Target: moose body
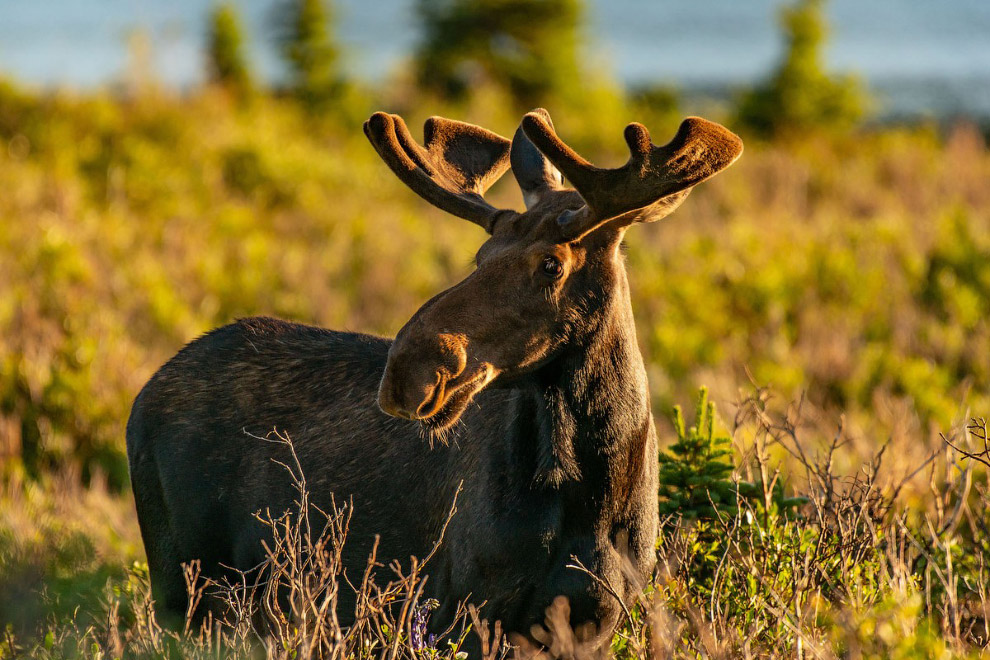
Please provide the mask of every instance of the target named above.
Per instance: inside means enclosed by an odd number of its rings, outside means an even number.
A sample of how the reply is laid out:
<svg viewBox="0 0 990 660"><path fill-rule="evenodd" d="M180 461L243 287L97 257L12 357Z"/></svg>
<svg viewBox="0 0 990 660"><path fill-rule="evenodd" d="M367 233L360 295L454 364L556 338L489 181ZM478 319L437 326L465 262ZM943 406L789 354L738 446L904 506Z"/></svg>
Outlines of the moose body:
<svg viewBox="0 0 990 660"><path fill-rule="evenodd" d="M259 439L275 428L291 437L315 505L329 511L331 493L338 503L354 500L344 564L353 572L363 570L375 535L380 535L379 560L423 558L438 539L460 483L457 510L429 567L429 591L450 608L469 596L488 602L482 614L502 620L507 630L527 632L557 595L567 596L577 621L617 621L619 606L610 595L598 592L586 577L567 567L573 557L618 579L613 588L633 599L653 563L656 532L656 443L644 391L629 411L603 410L574 429L572 460L584 465L598 463L599 437L611 439L616 472L629 478L616 490L607 480L608 466L581 480L558 485L562 472L574 468L560 463L549 431L558 424L550 398L559 392L559 385L532 379L481 393L446 444L425 441L417 422L387 416L375 404L390 342L265 319L247 319L215 331L191 344L159 372L138 399L137 411L131 421L129 434L144 439L143 450L132 450L132 472L141 482L139 508L153 577L165 587L164 602L172 611L185 612L187 595L178 560L201 559L204 575L221 575L221 566L252 567L263 561L262 525L252 520L254 511L285 511L298 496L279 461L287 461L284 446ZM353 604L345 587L340 608L344 621ZM622 561L632 561L636 570L622 572ZM438 623L448 618L443 610L434 615ZM301 417L300 407L314 412Z"/></svg>
<svg viewBox="0 0 990 660"><path fill-rule="evenodd" d="M737 158L742 145L729 131L703 120L687 120L670 145L653 147L644 129L627 130L630 177L591 167L558 140L544 110L528 114L511 142L473 126L436 118L427 123L426 150L413 142L400 118L378 113L366 124L367 136L391 169L418 193L441 208L482 225L492 235L477 254L478 267L468 278L424 304L392 341L259 318L241 320L190 343L154 375L136 399L127 428L128 453L139 520L156 597L169 612L185 613L187 594L181 564L198 558L205 576L220 578L229 567L246 571L261 562L266 529L254 519L255 512L288 510L297 496L283 466L285 446L262 440L272 429L290 436L314 504L354 503L343 563L353 580L363 570L376 535L379 560L422 558L438 541L459 488L456 511L428 568L428 591L442 603L433 625L448 622L460 599L486 603L482 614L511 633L528 636L557 597L568 598L571 624L593 638L608 640L623 611L642 589L654 565L657 524L657 444L643 363L637 344L620 242L627 226L668 214L694 186ZM493 209L480 196L510 162L528 205L525 213ZM351 604L345 587L339 613L345 623ZM598 578L573 569L576 559ZM563 188L561 170L578 190Z"/></svg>

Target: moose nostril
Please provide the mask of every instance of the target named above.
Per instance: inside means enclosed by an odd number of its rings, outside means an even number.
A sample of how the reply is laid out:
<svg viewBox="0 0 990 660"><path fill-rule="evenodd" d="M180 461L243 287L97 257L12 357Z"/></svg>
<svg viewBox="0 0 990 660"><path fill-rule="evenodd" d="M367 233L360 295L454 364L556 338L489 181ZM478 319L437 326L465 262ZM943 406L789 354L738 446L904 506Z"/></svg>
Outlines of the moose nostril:
<svg viewBox="0 0 990 660"><path fill-rule="evenodd" d="M406 336L403 329L390 349L388 359L379 389L379 406L386 413L396 417L416 420L428 418L436 414L446 401L448 383L456 380L465 371L467 360L466 337L449 333L419 337L414 333Z"/></svg>
<svg viewBox="0 0 990 660"><path fill-rule="evenodd" d="M425 385L414 386L409 383L403 383L402 379L385 378L380 386L378 403L380 408L387 414L397 417L412 420L417 420L429 417L436 413L442 403L446 383L448 379L447 375L439 371L434 374L433 382Z"/></svg>
<svg viewBox="0 0 990 660"><path fill-rule="evenodd" d="M439 372L436 375L436 380L434 384L426 387L423 392L423 397L420 404L416 409L416 418L422 418L429 417L437 411L443 395L446 380L443 374Z"/></svg>

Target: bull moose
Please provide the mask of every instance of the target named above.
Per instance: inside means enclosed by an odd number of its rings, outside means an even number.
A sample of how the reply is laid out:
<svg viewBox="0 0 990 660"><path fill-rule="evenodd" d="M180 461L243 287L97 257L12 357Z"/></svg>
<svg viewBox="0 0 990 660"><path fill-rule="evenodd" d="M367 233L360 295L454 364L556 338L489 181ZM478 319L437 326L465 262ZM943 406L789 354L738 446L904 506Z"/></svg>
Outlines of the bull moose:
<svg viewBox="0 0 990 660"><path fill-rule="evenodd" d="M267 444L254 437L276 428L291 436L314 503L329 508L332 496L354 502L343 566L361 572L376 534L382 560L422 557L434 546L460 484L464 487L429 570L428 593L443 604L433 618L441 623L463 598L486 602L484 615L512 633L528 636L557 596L569 599L571 623L602 643L610 637L623 611L618 599L631 603L653 570L658 522L656 438L643 359L638 349L621 242L630 225L662 219L684 201L693 187L730 165L743 152L740 139L718 123L687 117L669 144L655 146L646 128L633 122L624 130L631 158L618 169L595 168L560 140L545 109L527 113L511 141L474 125L433 116L424 126L424 147L415 142L401 117L378 112L363 125L366 135L387 166L416 193L446 212L480 225L490 235L477 252L474 272L423 304L392 340L263 318L242 319L194 340L163 366L136 397L127 427L127 449L137 511L158 607L182 614L188 599L181 564L197 558L206 577L217 577L230 568L247 570L262 561L265 529L253 516L257 511L288 509L297 496ZM525 199L525 212L495 208L482 195L510 166ZM598 578L567 568L574 557ZM430 442L424 435L456 437L456 442ZM346 593L339 614L346 623Z"/></svg>

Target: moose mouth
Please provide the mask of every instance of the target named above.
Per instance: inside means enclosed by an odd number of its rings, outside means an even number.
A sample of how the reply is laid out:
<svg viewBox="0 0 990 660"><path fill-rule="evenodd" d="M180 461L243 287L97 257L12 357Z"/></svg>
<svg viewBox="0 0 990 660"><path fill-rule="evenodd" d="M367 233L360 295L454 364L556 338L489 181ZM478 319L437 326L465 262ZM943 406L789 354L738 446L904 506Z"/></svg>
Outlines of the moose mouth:
<svg viewBox="0 0 990 660"><path fill-rule="evenodd" d="M430 411L418 419L426 431L432 435L442 435L455 426L476 394L482 390L495 376L494 370L490 365L484 364L473 374L465 378L458 378L457 382L451 381L435 389L430 400L426 402L425 409Z"/></svg>

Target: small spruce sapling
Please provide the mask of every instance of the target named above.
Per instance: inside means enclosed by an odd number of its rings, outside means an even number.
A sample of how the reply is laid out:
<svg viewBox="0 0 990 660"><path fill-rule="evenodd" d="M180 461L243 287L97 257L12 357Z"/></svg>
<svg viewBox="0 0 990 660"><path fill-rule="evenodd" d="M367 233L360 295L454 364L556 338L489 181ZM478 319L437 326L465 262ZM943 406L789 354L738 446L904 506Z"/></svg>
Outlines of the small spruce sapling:
<svg viewBox="0 0 990 660"><path fill-rule="evenodd" d="M763 484L743 481L733 476L731 437L717 426L715 404L709 400L707 388L701 387L699 392L694 425L687 427L680 406L674 406L672 419L677 437L676 443L659 455L659 508L661 519L671 516L702 522L734 517L739 513L739 504L745 502L756 512L762 514L793 515L808 499L800 497L785 497L785 486L778 477L766 490Z"/></svg>
<svg viewBox="0 0 990 660"><path fill-rule="evenodd" d="M731 478L733 467L731 460L731 438L715 426L715 404L709 401L707 388L702 387L699 392L694 425L687 429L680 406L674 406L673 421L678 440L666 451L659 454L660 516L679 515L686 519L707 520L716 518L719 511L730 516L736 513L737 489Z"/></svg>

